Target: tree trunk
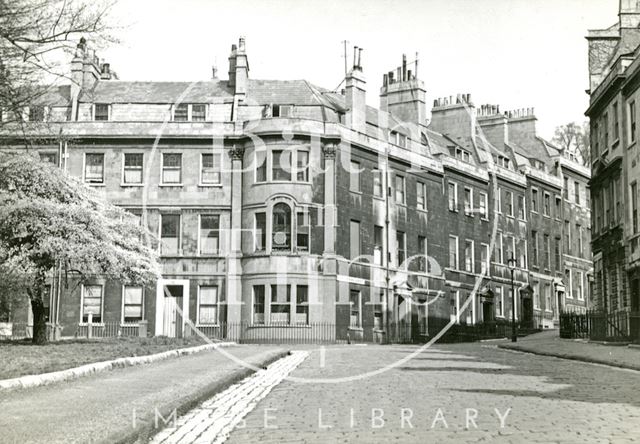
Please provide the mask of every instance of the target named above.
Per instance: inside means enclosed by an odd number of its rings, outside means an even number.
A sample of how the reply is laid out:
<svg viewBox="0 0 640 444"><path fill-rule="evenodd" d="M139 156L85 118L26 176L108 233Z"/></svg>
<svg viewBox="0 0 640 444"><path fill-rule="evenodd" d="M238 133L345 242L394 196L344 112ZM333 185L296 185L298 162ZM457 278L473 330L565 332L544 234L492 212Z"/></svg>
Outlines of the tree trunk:
<svg viewBox="0 0 640 444"><path fill-rule="evenodd" d="M38 345L43 345L47 343L46 326L46 317L45 309L42 297L45 291L45 286L46 274L42 271L37 271L30 293L31 299L31 305L33 316L33 334L32 343Z"/></svg>

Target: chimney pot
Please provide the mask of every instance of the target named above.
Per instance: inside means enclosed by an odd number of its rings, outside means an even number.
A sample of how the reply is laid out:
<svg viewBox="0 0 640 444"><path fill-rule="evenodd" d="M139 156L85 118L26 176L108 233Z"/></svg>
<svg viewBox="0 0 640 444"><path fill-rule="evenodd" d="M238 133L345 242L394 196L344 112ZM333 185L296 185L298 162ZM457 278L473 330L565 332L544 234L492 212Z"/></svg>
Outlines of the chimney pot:
<svg viewBox="0 0 640 444"><path fill-rule="evenodd" d="M353 49L353 65L354 69L357 65L357 62L358 46L354 46Z"/></svg>
<svg viewBox="0 0 640 444"><path fill-rule="evenodd" d="M438 99L434 99L433 104L434 107L439 107L440 105L439 106L439 101Z"/></svg>

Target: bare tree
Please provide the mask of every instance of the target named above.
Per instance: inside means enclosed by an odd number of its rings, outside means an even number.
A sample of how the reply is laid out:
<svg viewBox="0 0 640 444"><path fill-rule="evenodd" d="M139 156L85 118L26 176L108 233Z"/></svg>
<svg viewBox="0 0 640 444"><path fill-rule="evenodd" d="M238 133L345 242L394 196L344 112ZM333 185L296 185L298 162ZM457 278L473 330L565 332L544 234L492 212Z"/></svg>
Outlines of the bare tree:
<svg viewBox="0 0 640 444"><path fill-rule="evenodd" d="M68 76L67 72L68 60L80 38L84 36L90 38L98 45L114 40L109 33L112 28L109 24L108 14L114 2L99 0L0 0L0 106L3 111L1 115L0 126L10 123L23 124L25 108L41 100L54 88L61 83L68 83Z"/></svg>
<svg viewBox="0 0 640 444"><path fill-rule="evenodd" d="M571 122L557 127L552 140L557 146L566 152L574 155L579 162L586 166L590 166L591 162L591 156L589 138L589 125L587 121L581 125L575 122Z"/></svg>

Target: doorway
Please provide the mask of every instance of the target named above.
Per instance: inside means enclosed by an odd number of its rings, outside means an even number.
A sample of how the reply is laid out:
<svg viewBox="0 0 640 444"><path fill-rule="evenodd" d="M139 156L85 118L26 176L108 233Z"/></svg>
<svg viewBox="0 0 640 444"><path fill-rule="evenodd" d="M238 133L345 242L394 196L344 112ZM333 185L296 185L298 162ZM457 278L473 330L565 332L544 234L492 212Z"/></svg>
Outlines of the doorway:
<svg viewBox="0 0 640 444"><path fill-rule="evenodd" d="M156 335L161 335L179 338L185 336L185 320L189 319L189 280L164 280L160 279L157 285L156 312Z"/></svg>

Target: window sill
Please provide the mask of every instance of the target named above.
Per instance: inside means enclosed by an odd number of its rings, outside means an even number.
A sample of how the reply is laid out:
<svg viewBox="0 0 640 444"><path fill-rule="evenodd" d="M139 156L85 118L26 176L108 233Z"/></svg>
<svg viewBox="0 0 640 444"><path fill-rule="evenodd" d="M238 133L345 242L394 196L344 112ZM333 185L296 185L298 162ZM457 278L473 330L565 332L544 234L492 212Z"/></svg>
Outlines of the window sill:
<svg viewBox="0 0 640 444"><path fill-rule="evenodd" d="M183 183L161 183L157 185L159 186L157 187L183 187Z"/></svg>
<svg viewBox="0 0 640 444"><path fill-rule="evenodd" d="M426 209L424 209L416 207L416 211L417 211L421 213L428 213L428 210Z"/></svg>
<svg viewBox="0 0 640 444"><path fill-rule="evenodd" d="M457 209L453 209L449 208L450 213L451 212L458 213L458 210Z"/></svg>
<svg viewBox="0 0 640 444"><path fill-rule="evenodd" d="M381 201L384 201L384 196L379 196L374 195L372 196L373 198L374 199Z"/></svg>
<svg viewBox="0 0 640 444"><path fill-rule="evenodd" d="M143 187L146 185L143 183L121 183L120 186L121 187L125 188L126 187Z"/></svg>
<svg viewBox="0 0 640 444"><path fill-rule="evenodd" d="M85 182L85 185L92 187L104 187L107 185L104 183L99 183Z"/></svg>
<svg viewBox="0 0 640 444"><path fill-rule="evenodd" d="M223 185L220 183L198 183L198 187L209 188L222 188Z"/></svg>
<svg viewBox="0 0 640 444"><path fill-rule="evenodd" d="M363 327L355 326L350 326L346 329L348 329L348 331L353 331L362 332L364 331Z"/></svg>
<svg viewBox="0 0 640 444"><path fill-rule="evenodd" d="M349 189L349 191L351 194L362 195L363 195L363 192L361 191L353 190Z"/></svg>

